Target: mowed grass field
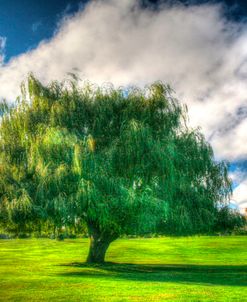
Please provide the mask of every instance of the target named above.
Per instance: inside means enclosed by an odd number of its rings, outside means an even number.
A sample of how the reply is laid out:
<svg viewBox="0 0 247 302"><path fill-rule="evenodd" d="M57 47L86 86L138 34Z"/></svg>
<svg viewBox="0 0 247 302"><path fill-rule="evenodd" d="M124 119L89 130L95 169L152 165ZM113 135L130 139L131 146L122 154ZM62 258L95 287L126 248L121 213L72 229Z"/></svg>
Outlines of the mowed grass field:
<svg viewBox="0 0 247 302"><path fill-rule="evenodd" d="M176 238L134 239L119 239L110 246L107 255L108 264L100 266L89 266L84 263L88 249L88 239L80 239L60 241L43 239L0 240L0 301L23 301L27 302L36 301L64 301L68 302L79 301L196 301L247 301L247 237L241 236L230 237L198 237Z"/></svg>

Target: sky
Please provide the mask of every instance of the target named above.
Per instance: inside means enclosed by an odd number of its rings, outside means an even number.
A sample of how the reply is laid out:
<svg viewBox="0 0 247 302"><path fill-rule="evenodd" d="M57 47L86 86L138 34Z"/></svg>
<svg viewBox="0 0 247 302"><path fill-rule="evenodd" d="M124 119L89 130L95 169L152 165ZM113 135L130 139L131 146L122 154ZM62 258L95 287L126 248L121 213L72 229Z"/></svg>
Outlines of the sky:
<svg viewBox="0 0 247 302"><path fill-rule="evenodd" d="M45 0L41 1L23 0L0 0L0 97L12 103L20 93L19 85L27 76L30 71L45 84L53 80L61 80L67 77L70 72L77 74L82 80L86 79L99 84L111 82L116 86L138 85L142 87L155 81L160 80L170 84L176 92L175 96L183 103L188 104L189 122L191 127L199 127L213 147L217 160L227 160L230 164L230 173L234 186L232 202L240 205L240 210L247 205L247 53L247 1L233 0L218 1L174 0L93 0L84 1L68 0Z"/></svg>

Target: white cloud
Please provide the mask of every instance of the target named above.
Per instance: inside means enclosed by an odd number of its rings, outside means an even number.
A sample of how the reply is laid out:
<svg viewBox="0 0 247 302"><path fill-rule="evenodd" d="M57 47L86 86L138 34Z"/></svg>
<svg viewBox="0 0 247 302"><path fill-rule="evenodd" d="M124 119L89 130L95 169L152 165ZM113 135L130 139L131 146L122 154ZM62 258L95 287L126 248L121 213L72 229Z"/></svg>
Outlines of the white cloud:
<svg viewBox="0 0 247 302"><path fill-rule="evenodd" d="M31 29L34 33L37 32L38 29L42 26L42 22L40 21L36 21L38 22L33 23L31 27Z"/></svg>
<svg viewBox="0 0 247 302"><path fill-rule="evenodd" d="M247 171L243 169L239 168L238 168L234 171L229 173L229 177L230 177L235 186L240 184L241 183L246 180L247 181L246 177L247 173ZM246 198L247 200L247 195Z"/></svg>
<svg viewBox="0 0 247 302"><path fill-rule="evenodd" d="M4 52L6 44L6 37L1 37L0 35L0 67L1 67L4 61Z"/></svg>
<svg viewBox="0 0 247 302"><path fill-rule="evenodd" d="M234 171L229 173L229 176L233 182L234 186L233 195L232 193L231 199L231 203L232 205L236 205L238 209L242 214L243 212L244 214L245 208L247 208L247 179L246 177L247 173L244 169L238 168Z"/></svg>
<svg viewBox="0 0 247 302"><path fill-rule="evenodd" d="M116 85L127 85L132 84L143 85L159 80L170 83L177 92L177 97L188 104L191 124L195 126L201 126L203 131L214 147L217 157L235 160L247 157L247 118L247 26L243 24L231 23L222 16L222 9L219 5L182 6L162 7L158 12L140 8L137 1L125 0L92 1L85 9L74 16L65 18L53 38L49 41L42 42L36 49L12 59L9 63L0 68L0 96L13 100L17 94L20 82L26 78L27 73L31 71L45 83L53 79L63 79L67 72L77 71L81 78L100 83L108 81L112 82Z"/></svg>
<svg viewBox="0 0 247 302"><path fill-rule="evenodd" d="M241 213L243 214L245 213L245 209L247 209L247 179L244 180L244 181L240 183L240 184L233 192L232 200L237 204Z"/></svg>

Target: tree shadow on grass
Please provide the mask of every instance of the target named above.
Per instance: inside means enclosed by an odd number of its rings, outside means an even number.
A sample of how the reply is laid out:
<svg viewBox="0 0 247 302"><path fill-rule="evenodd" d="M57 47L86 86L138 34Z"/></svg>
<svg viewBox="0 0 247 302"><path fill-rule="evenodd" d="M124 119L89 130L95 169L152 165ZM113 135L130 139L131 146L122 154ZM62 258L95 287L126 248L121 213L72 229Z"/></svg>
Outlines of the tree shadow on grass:
<svg viewBox="0 0 247 302"><path fill-rule="evenodd" d="M165 282L188 283L211 285L238 286L247 286L247 265L240 266L232 265L194 265L172 264L142 264L116 263L108 262L101 265L95 265L84 263L75 263L65 264L61 265L76 269L72 271L61 273L60 276L84 278L84 277L95 278L107 278L120 280L154 282Z"/></svg>

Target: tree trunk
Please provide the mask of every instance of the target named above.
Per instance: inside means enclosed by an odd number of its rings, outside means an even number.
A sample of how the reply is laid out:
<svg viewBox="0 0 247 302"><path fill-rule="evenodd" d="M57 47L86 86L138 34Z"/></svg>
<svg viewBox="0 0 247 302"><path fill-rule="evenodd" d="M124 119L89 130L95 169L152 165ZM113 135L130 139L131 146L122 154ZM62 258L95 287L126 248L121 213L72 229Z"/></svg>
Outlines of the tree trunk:
<svg viewBox="0 0 247 302"><path fill-rule="evenodd" d="M90 237L90 244L89 253L87 259L87 263L104 263L105 259L105 255L108 248L111 242L100 239L96 239L92 237Z"/></svg>
<svg viewBox="0 0 247 302"><path fill-rule="evenodd" d="M97 228L91 224L88 223L88 230L90 238L90 244L89 251L87 259L87 263L104 263L105 259L105 255L108 248L111 242L118 238L112 234L104 232L100 232L98 228Z"/></svg>

